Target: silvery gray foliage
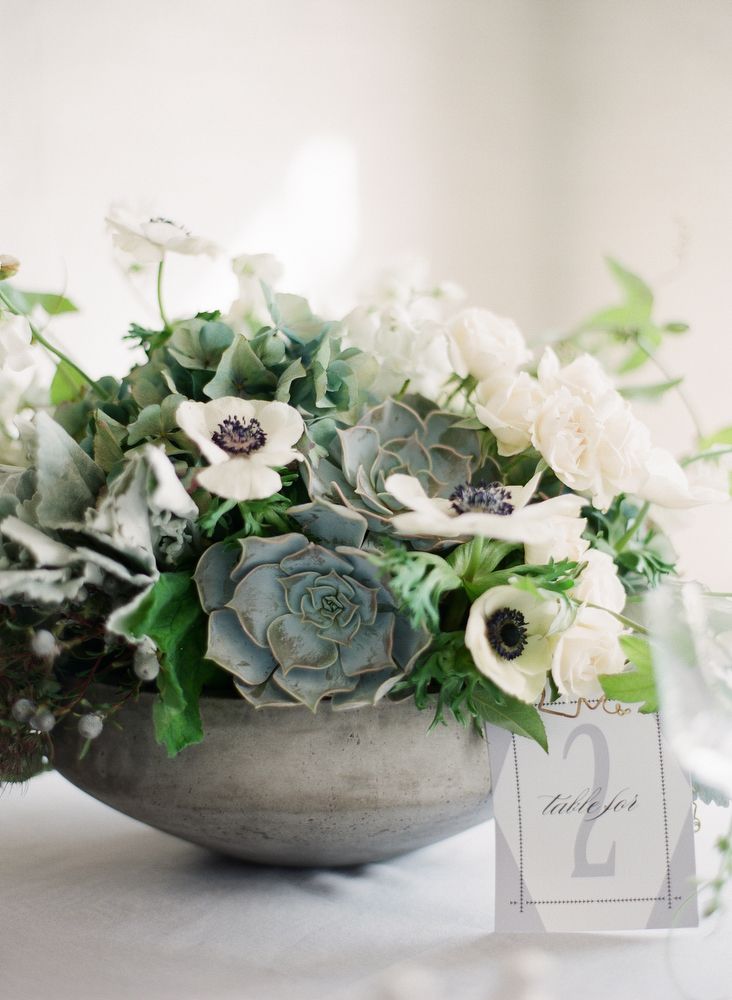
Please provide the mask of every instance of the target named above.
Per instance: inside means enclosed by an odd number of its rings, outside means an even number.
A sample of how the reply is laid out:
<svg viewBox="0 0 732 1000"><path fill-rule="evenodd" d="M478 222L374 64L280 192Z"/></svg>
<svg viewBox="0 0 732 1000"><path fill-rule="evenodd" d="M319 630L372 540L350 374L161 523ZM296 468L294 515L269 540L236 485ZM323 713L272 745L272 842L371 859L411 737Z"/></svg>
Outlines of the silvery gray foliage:
<svg viewBox="0 0 732 1000"><path fill-rule="evenodd" d="M411 395L400 400L389 399L366 412L354 426L334 432L324 457L320 447L312 449L307 471L309 493L314 500L325 499L362 515L372 532L388 532L392 514L405 509L385 489L385 477L398 473L417 477L430 497L448 497L456 487L472 480L496 478L496 471L480 469L481 441L477 431L459 426L461 417L441 410L423 397Z"/></svg>
<svg viewBox="0 0 732 1000"><path fill-rule="evenodd" d="M26 471L4 469L0 475L0 602L49 606L85 600L89 586L114 591L135 591L148 587L158 576L158 563L172 562L190 546L197 509L180 484L167 457L150 445L133 455L122 474L107 487L104 472L52 418L42 412L37 415L30 441L34 466Z"/></svg>
<svg viewBox="0 0 732 1000"><path fill-rule="evenodd" d="M208 658L230 672L241 695L255 707L305 705L314 711L321 700L329 696L335 709L373 705L409 670L430 639L426 630L415 629L397 609L394 597L379 579L378 569L359 548L365 532L360 519L349 518L337 528L340 538L351 543L327 548L296 532L273 538L249 538L233 543L216 543L201 558L195 576L202 605L209 614Z"/></svg>

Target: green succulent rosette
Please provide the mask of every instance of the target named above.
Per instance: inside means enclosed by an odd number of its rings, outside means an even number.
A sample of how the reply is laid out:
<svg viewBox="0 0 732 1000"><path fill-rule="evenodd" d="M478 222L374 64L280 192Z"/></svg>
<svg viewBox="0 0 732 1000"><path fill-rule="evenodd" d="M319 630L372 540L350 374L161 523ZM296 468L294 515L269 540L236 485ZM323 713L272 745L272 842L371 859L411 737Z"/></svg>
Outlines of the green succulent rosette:
<svg viewBox="0 0 732 1000"><path fill-rule="evenodd" d="M496 479L496 467L491 461L486 468L480 432L465 427L459 415L441 410L424 397L409 395L401 399L390 399L368 410L355 425L335 432L321 454L315 449L308 464L308 490L314 501L325 500L345 507L362 515L372 533L390 532L392 515L405 509L385 488L386 477L398 473L416 477L430 497L448 498L458 486L482 479Z"/></svg>
<svg viewBox="0 0 732 1000"><path fill-rule="evenodd" d="M201 602L209 617L207 657L232 674L239 693L255 707L307 705L313 712L324 698L330 698L334 709L352 708L376 704L409 670L430 641L426 629L416 628L398 610L394 596L380 580L378 568L356 547L344 545L332 549L310 541L298 532L271 538L247 538L234 543L215 543L201 558L195 576Z"/></svg>

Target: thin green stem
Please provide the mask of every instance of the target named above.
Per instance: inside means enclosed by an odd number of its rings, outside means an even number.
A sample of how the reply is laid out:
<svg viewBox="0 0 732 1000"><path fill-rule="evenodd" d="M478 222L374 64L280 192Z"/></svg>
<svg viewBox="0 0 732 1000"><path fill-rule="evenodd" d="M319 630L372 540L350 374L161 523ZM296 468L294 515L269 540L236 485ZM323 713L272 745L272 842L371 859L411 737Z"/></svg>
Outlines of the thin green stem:
<svg viewBox="0 0 732 1000"><path fill-rule="evenodd" d="M165 259L164 255L158 266L157 279L157 300L160 314L164 327L167 332L171 327L164 308L162 289L164 271Z"/></svg>
<svg viewBox="0 0 732 1000"><path fill-rule="evenodd" d="M650 631L644 626L637 622L619 613L614 612L602 606L587 602L584 606L593 609L604 611L612 616L627 628L631 629L639 634L646 636L650 636Z"/></svg>
<svg viewBox="0 0 732 1000"><path fill-rule="evenodd" d="M62 351L54 346L35 326L30 319L26 316L31 332L33 341L37 343L58 360L64 363L92 388L99 397L104 400L109 400L110 396L82 369ZM0 289L0 300L7 309L15 315L20 316L26 315L19 311Z"/></svg>
<svg viewBox="0 0 732 1000"><path fill-rule="evenodd" d="M685 467L699 461L708 460L715 460L722 456L732 453L732 446L703 451L682 460L680 464Z"/></svg>
<svg viewBox="0 0 732 1000"><path fill-rule="evenodd" d="M615 546L616 552L621 553L633 537L640 526L646 517L650 508L650 502L645 502L639 510L637 514L632 521L628 529Z"/></svg>
<svg viewBox="0 0 732 1000"><path fill-rule="evenodd" d="M690 401L685 391L680 384L676 384L674 388L685 408L694 427L698 440L702 440L704 436L700 421L694 407ZM634 338L638 347L652 362L668 382L675 382L676 378L658 359L656 355L643 344L641 343L639 338Z"/></svg>

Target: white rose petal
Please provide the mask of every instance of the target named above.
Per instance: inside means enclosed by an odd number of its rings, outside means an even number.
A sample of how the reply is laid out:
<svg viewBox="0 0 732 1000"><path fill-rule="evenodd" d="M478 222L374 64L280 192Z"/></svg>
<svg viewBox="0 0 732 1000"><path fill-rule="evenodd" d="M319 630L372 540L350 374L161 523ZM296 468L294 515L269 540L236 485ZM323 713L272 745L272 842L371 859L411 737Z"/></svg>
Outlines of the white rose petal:
<svg viewBox="0 0 732 1000"><path fill-rule="evenodd" d="M545 565L551 560L556 562L567 560L582 562L590 544L583 536L587 524L586 519L575 516L566 516L551 524L551 531L542 537L528 540L524 543L525 559L527 563L534 565Z"/></svg>
<svg viewBox="0 0 732 1000"><path fill-rule="evenodd" d="M619 614L623 611L626 601L626 592L619 578L617 568L611 555L596 549L589 549L582 559L587 563L572 591L572 596L582 603L590 603Z"/></svg>
<svg viewBox="0 0 732 1000"><path fill-rule="evenodd" d="M570 697L593 699L602 697L603 691L598 679L600 675L621 673L625 666L625 657L619 644L620 629L615 619L606 612L588 608L581 608L573 624L560 635L554 650L551 669L552 676L561 694Z"/></svg>
<svg viewBox="0 0 732 1000"><path fill-rule="evenodd" d="M466 628L465 641L478 670L486 676L505 692L528 703L535 701L543 691L558 637L550 633L559 612L559 601L551 594L536 596L509 586L499 586L487 591L477 599L471 607Z"/></svg>
<svg viewBox="0 0 732 1000"><path fill-rule="evenodd" d="M683 509L707 504L728 502L730 498L729 491L723 483L705 482L691 482L684 470L667 450L659 448L654 448L649 451L646 461L644 478L636 492L640 498L667 508Z"/></svg>
<svg viewBox="0 0 732 1000"><path fill-rule="evenodd" d="M503 375L480 382L476 389L476 416L494 435L498 443L498 454L507 457L520 453L530 446L534 417L543 400L543 392L537 380L524 371L514 375Z"/></svg>
<svg viewBox="0 0 732 1000"><path fill-rule="evenodd" d="M456 373L462 377L469 375L479 381L494 377L504 372L513 373L518 367L531 359L531 354L519 329L511 319L500 317L485 309L472 308L463 310L454 317L448 327L450 357Z"/></svg>

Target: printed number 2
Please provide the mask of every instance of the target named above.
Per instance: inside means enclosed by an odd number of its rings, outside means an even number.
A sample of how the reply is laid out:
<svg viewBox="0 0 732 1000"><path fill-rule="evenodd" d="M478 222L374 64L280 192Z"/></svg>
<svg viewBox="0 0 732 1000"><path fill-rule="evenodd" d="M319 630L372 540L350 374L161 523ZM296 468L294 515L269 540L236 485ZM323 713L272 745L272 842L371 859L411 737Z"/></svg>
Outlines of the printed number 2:
<svg viewBox="0 0 732 1000"><path fill-rule="evenodd" d="M608 744L603 733L596 725L583 724L573 730L566 742L563 755L565 760L572 746L578 737L586 735L592 744L594 755L594 769L593 788L599 788L602 793L607 794L610 764ZM587 847L590 834L594 825L586 819L579 824L574 851L574 869L571 877L586 877L613 876L615 872L615 844L614 842L605 862L592 862L587 860Z"/></svg>

